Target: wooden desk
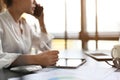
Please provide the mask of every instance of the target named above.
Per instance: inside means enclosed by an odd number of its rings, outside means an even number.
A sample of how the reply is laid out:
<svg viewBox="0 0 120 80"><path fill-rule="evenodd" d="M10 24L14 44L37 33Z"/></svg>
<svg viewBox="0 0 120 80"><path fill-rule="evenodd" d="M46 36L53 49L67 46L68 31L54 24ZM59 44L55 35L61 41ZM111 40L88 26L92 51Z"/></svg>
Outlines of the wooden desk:
<svg viewBox="0 0 120 80"><path fill-rule="evenodd" d="M45 68L41 70L36 72L37 73L27 74L17 73L7 70L1 70L0 73L0 80L120 80L120 70L116 70L116 69L110 66L104 62L99 62L87 56L83 56L87 59L87 62L83 65L76 69L62 69L58 68L60 69L56 68Z"/></svg>

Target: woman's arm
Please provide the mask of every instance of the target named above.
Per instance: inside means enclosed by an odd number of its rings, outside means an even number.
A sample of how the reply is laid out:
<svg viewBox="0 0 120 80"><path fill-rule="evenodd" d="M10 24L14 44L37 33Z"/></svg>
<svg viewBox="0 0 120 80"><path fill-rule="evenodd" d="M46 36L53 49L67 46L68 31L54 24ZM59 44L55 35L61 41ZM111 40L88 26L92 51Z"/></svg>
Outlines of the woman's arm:
<svg viewBox="0 0 120 80"><path fill-rule="evenodd" d="M58 53L60 53L56 50L52 50L54 51L48 51L35 55L20 55L11 65L11 67L16 66L30 65L35 65L48 66L56 64L56 62L58 59Z"/></svg>
<svg viewBox="0 0 120 80"><path fill-rule="evenodd" d="M47 32L44 21L44 13L42 12L40 17L38 18L40 26L41 32L48 34L47 33Z"/></svg>
<svg viewBox="0 0 120 80"><path fill-rule="evenodd" d="M38 19L40 26L40 28L43 33L47 33L47 31L45 27L44 18L44 11L43 13L44 8L41 6L39 5L41 4L36 4L36 8L35 8L33 16L34 16Z"/></svg>

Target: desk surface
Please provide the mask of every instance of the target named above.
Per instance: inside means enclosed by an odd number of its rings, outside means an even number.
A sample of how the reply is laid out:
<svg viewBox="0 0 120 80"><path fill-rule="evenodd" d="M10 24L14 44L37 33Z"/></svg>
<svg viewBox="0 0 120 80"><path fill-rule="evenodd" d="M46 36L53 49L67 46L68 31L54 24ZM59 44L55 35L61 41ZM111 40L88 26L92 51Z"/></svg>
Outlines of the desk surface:
<svg viewBox="0 0 120 80"><path fill-rule="evenodd" d="M108 65L107 63L103 62L99 62L87 56L84 57L87 59L87 62L83 65L76 69L69 69L53 68L45 68L41 70L34 73L28 74L18 73L14 72L4 69L0 70L0 80L120 80L120 70L118 70Z"/></svg>

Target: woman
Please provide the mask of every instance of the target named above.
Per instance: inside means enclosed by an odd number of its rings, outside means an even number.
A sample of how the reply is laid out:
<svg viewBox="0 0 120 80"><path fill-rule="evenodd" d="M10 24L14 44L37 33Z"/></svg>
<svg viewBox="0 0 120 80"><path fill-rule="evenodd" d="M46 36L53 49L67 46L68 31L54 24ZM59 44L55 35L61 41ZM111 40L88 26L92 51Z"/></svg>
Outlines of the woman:
<svg viewBox="0 0 120 80"><path fill-rule="evenodd" d="M58 59L58 51L56 50L49 50L49 48L41 38L33 32L32 31L30 27L27 23L21 16L24 13L32 14L36 13L34 12L35 10L36 4L35 0L4 0L5 5L6 3L7 9L6 11L1 13L0 16L0 68L17 66L30 65L34 65L49 66L54 65ZM33 45L38 49L43 50L43 52L39 54L35 55L30 55L30 50L32 45ZM36 17L39 19L39 16Z"/></svg>

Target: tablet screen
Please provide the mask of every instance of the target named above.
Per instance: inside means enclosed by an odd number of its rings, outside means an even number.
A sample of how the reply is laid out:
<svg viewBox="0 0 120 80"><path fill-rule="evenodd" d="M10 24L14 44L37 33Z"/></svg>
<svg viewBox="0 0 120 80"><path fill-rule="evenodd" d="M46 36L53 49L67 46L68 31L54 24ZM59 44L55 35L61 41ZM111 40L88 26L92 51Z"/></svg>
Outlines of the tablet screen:
<svg viewBox="0 0 120 80"><path fill-rule="evenodd" d="M86 60L85 59L73 58L62 58L60 59L59 59L55 66L51 66L53 67L62 68L76 68L83 64L83 62L84 64Z"/></svg>

